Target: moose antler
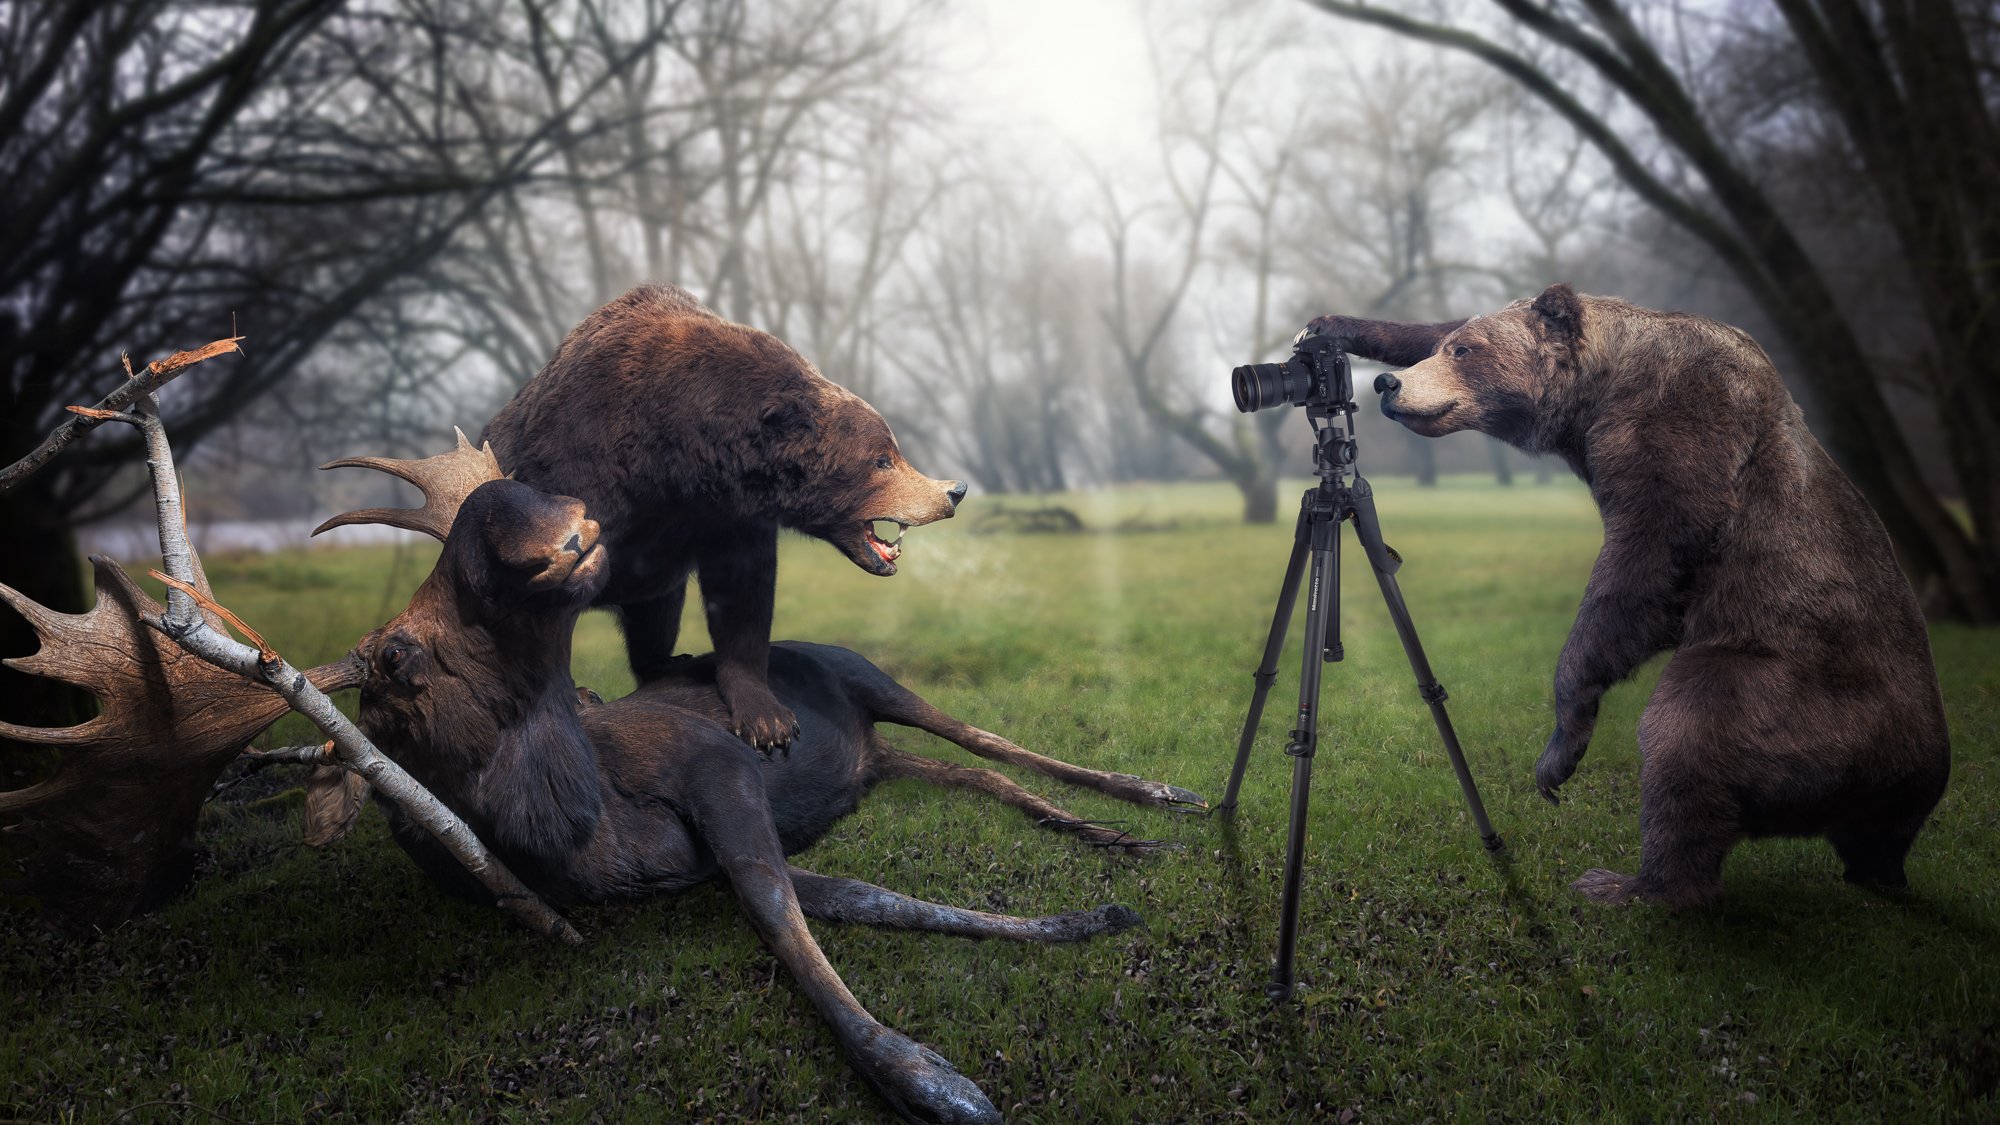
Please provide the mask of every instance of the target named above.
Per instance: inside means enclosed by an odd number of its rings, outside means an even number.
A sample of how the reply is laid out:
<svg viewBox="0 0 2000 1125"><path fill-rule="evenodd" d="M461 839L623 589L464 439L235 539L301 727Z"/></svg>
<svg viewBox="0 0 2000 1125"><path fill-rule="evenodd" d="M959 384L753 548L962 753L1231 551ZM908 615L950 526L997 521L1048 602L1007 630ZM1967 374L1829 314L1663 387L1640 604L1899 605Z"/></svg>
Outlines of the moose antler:
<svg viewBox="0 0 2000 1125"><path fill-rule="evenodd" d="M354 457L338 459L321 466L322 470L340 467L365 467L388 473L416 485L426 495L423 507L414 509L374 508L353 511L332 517L313 530L313 536L338 526L377 523L422 532L442 541L446 538L458 509L471 492L485 482L504 477L489 443L475 448L460 429L453 428L458 442L454 451L418 460L401 460L382 457Z"/></svg>
<svg viewBox="0 0 2000 1125"><path fill-rule="evenodd" d="M87 689L102 702L102 714L75 727L39 728L0 722L0 737L62 749L55 775L24 789L0 792L0 814L23 817L6 831L26 835L37 845L8 889L35 897L51 917L79 927L106 927L159 905L183 887L192 871L192 848L197 816L217 777L253 737L291 708L276 692L205 662L143 623L164 610L109 558L92 556L98 598L89 612L74 615L52 611L1 584L0 599L30 622L42 644L34 655L5 661L11 667ZM305 673L317 690L333 691L360 685L361 669L351 656Z"/></svg>
<svg viewBox="0 0 2000 1125"><path fill-rule="evenodd" d="M171 447L143 377L136 374L100 407L74 412L90 423L116 420L142 430L153 487L168 598L164 611L110 561L94 557L100 591L113 595L82 616L56 613L1 585L0 599L29 619L43 643L36 655L8 662L19 669L87 687L103 700L104 714L70 728L35 728L0 723L0 736L68 750L54 776L24 789L0 793L0 815L25 817L7 831L30 833L41 846L22 863L21 887L40 898L55 920L105 926L157 905L181 886L190 871L194 820L218 773L256 733L290 708L311 720L331 739L326 756L393 800L492 892L501 907L542 933L576 944L581 936L493 856L467 825L371 743L324 693L360 684L363 671L356 656L301 674L260 639L252 649L222 631L225 618L255 636L216 603L187 535ZM384 514L429 531L441 512L446 531L464 492L479 484L466 470L436 474L438 493L422 511ZM343 781L344 800L314 811L312 829L351 822L359 793ZM161 381L196 362L235 348L230 339L147 368ZM0 473L0 490L47 462L41 451ZM461 432L458 455L473 452Z"/></svg>

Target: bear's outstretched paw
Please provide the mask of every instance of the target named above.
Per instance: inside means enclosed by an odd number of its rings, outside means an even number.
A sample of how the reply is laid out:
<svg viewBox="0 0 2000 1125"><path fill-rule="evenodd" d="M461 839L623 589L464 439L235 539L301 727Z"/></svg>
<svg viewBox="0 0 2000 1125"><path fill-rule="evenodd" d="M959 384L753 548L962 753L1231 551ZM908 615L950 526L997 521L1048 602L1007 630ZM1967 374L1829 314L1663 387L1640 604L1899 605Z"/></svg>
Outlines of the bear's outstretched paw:
<svg viewBox="0 0 2000 1125"><path fill-rule="evenodd" d="M1635 896L1632 886L1634 878L1605 869L1590 869L1572 884L1572 888L1591 901L1606 905L1616 905L1631 901Z"/></svg>

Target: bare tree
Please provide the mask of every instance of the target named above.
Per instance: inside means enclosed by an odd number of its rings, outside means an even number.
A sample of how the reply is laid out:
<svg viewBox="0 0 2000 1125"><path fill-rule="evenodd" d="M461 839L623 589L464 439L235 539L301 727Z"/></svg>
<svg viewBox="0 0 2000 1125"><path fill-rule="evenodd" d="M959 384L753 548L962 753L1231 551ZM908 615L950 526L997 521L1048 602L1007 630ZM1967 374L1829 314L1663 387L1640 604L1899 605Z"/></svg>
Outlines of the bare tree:
<svg viewBox="0 0 2000 1125"><path fill-rule="evenodd" d="M1245 86L1274 43L1268 36L1243 35L1225 13L1212 14L1197 48L1170 56L1170 47L1156 38L1150 41L1157 85L1164 95L1159 168L1169 199L1161 204L1132 204L1102 169L1097 173L1103 200L1101 222L1111 262L1111 295L1101 314L1121 368L1142 412L1217 468L1243 495L1246 522L1272 522L1276 514L1275 421L1256 425L1238 416L1225 420L1218 435L1206 398L1174 384L1181 370L1169 354L1186 298L1205 260L1224 189L1232 182L1262 190L1252 170L1240 165L1231 173L1224 151ZM1253 189L1248 204L1253 215L1271 216L1275 195ZM1261 322L1268 310L1268 290L1260 287L1255 319ZM1171 244L1165 255L1147 254L1148 245ZM1265 256L1259 278L1268 279L1270 260Z"/></svg>
<svg viewBox="0 0 2000 1125"><path fill-rule="evenodd" d="M1098 326L1089 317L1089 270L1070 245L1071 225L1054 201L990 168L960 190L920 237L897 307L906 326L882 352L931 420L935 443L984 487L996 491L1054 491L1070 487L1074 471L1091 460L1081 447L1085 435L1104 421L1087 400L1090 385L1082 375L1097 357L1090 350Z"/></svg>
<svg viewBox="0 0 2000 1125"><path fill-rule="evenodd" d="M18 458L66 405L93 400L123 341L156 340L234 314L257 337L243 363L175 391L176 435L190 449L307 361L330 336L397 290L496 201L532 178L583 125L580 113L607 83L658 44L666 28L629 23L609 51L581 52L565 97L542 113L515 113L509 87L517 73L505 48L526 18L499 0L387 3L349 11L328 0L13 5L0 13L0 179L9 185L9 218L0 234L0 462ZM147 485L119 479L138 442L108 434L68 450L59 462L0 501L0 527L51 548L0 556L0 580L53 609L80 610L83 593L70 527L136 497ZM9 717L48 724L76 717L78 704L10 671L0 671ZM34 643L20 618L0 619L0 652L19 655ZM564 10L580 23L603 17L594 0L570 0Z"/></svg>
<svg viewBox="0 0 2000 1125"><path fill-rule="evenodd" d="M1993 98L1991 43L1951 0L1774 0L1770 12L1734 7L1712 15L1669 4L1638 16L1613 0L1585 0L1547 5L1525 0L1494 0L1510 26L1488 35L1462 21L1434 22L1347 0L1312 0L1320 9L1472 55L1499 69L1562 116L1599 151L1638 198L1716 253L1768 317L1810 389L1827 445L1887 525L1904 566L1932 612L1983 623L2000 620L2000 304L2000 125ZM1894 233L1901 265L1921 296L1930 345L1922 360L1928 391L1972 520L1969 535L1924 479L1907 437L1894 427L1879 375L1866 360L1865 325L1841 307L1836 290L1756 171L1759 152L1783 139L1802 116L1834 128L1856 191L1870 195ZM1714 67L1734 51L1761 41L1804 63L1806 81L1779 102L1787 111L1729 124L1718 117ZM1506 39L1514 30L1580 62L1585 72L1618 94L1616 112L1595 111L1567 80ZM1650 160L1628 138L1639 121L1659 156Z"/></svg>

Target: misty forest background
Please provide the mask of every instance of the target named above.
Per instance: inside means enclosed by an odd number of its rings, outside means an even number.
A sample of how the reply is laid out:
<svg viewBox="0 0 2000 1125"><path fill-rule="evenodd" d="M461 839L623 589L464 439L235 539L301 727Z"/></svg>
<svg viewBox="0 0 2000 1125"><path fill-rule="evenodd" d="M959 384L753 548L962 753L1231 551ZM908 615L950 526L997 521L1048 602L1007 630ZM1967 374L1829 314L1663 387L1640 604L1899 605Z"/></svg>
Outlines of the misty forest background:
<svg viewBox="0 0 2000 1125"><path fill-rule="evenodd" d="M917 466L972 481L975 497L1197 478L1231 482L1248 522L1288 518L1308 434L1293 410L1239 417L1226 400L1230 366L1281 358L1298 326L1321 312L1432 320L1486 311L1556 281L1740 323L1772 351L1821 437L1886 521L1927 609L1943 620L2000 618L2000 323L2000 133L1995 124L2000 25L1989 6L1947 0L1368 5L1331 2L1139 4L1130 14L1144 46L1145 114L1111 140L1077 141L974 81L992 7L826 0L234 0L0 4L0 465L116 382L121 351L143 360L240 330L248 348L163 394L198 523L310 520L387 484L320 477L310 467L335 455L433 453L457 424L475 432L586 312L640 280L678 281L726 316L775 332L884 412ZM0 579L59 609L87 605L75 543L146 509L135 437L102 431L0 504ZM1528 488L1551 470L1474 434L1428 443L1384 423L1369 403L1363 418L1363 467L1376 475L1479 471ZM6 718L53 724L87 704L2 671ZM11 613L0 624L0 656L32 651L33 639Z"/></svg>

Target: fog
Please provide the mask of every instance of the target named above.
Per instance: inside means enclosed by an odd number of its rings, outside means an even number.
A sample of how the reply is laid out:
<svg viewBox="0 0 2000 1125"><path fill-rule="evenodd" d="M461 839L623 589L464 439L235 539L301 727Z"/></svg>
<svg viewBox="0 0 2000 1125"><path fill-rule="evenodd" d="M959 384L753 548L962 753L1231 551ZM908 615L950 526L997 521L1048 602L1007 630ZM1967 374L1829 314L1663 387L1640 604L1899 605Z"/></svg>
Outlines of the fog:
<svg viewBox="0 0 2000 1125"><path fill-rule="evenodd" d="M1992 553L1952 533L1942 505L1965 497L1976 530L1993 521L1990 408L1977 337L1992 302L1990 260L1940 264L1914 250L1923 214L1959 216L1965 248L1987 239L1993 201L1977 187L1992 161L1922 174L1896 138L1992 129L1992 22L1969 16L1932 65L1959 65L1982 103L1927 104L1926 86L1890 87L1875 127L1844 97L1852 76L1804 50L1778 10L1753 3L1653 3L1616 17L1562 4L1531 22L1474 2L1372 8L1330 0L1239 3L652 0L606 7L586 0L527 10L469 0L438 7L290 0L267 44L234 8L188 2L145 15L131 40L55 39L68 26L16 7L6 48L17 82L6 168L23 188L5 285L8 335L41 342L10 360L19 445L108 380L119 351L153 355L241 330L249 356L166 394L198 504L213 520L301 519L387 488L311 473L313 463L348 453L426 453L481 425L589 310L644 280L681 284L722 314L777 334L885 413L915 464L992 496L1219 477L1240 490L1246 519L1272 519L1277 479L1306 471L1303 419L1236 415L1225 393L1230 367L1282 358L1293 333L1319 313L1439 321L1491 310L1556 282L1739 323L1773 352L1823 439L1878 507L1924 509L1891 530L1913 558ZM1474 434L1425 443L1385 424L1364 401L1363 465L1378 474L1551 472ZM105 450L69 459L37 519L87 526L128 513L143 494L134 464ZM235 68L255 76L240 95L215 86Z"/></svg>

